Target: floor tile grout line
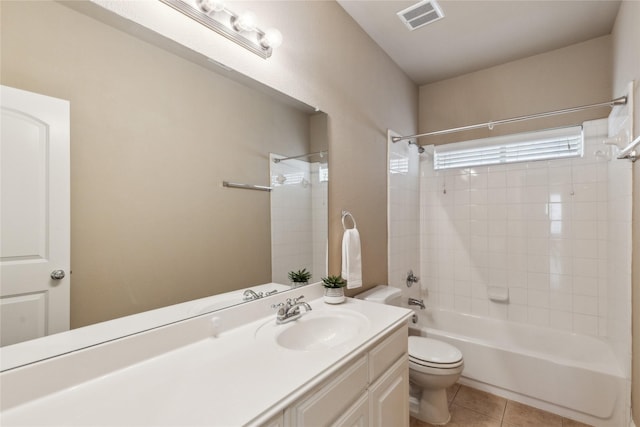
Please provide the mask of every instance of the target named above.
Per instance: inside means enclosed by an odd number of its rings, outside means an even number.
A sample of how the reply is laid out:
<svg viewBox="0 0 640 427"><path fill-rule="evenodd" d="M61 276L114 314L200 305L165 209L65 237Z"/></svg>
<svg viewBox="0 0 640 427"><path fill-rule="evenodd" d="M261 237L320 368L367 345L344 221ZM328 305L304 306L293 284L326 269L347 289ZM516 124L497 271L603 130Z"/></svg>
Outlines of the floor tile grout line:
<svg viewBox="0 0 640 427"><path fill-rule="evenodd" d="M503 409L501 420L501 427L504 422L504 420L506 412L507 405L508 405L510 401L509 399L505 399L505 405Z"/></svg>

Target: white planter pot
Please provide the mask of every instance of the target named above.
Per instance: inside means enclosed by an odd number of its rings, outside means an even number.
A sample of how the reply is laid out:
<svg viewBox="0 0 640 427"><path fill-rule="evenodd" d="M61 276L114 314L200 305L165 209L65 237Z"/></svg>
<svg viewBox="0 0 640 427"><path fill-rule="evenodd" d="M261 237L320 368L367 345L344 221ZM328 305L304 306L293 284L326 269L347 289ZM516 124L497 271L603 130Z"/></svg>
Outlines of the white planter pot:
<svg viewBox="0 0 640 427"><path fill-rule="evenodd" d="M345 301L344 289L343 287L339 288L326 288L325 286L324 302L330 304L339 304Z"/></svg>

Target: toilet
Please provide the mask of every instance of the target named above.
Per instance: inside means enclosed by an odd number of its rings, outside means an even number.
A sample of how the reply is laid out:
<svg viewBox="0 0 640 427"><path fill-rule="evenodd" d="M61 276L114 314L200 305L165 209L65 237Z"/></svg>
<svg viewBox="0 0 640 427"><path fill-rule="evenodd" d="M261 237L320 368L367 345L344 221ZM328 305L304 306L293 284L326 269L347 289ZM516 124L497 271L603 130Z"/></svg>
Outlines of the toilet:
<svg viewBox="0 0 640 427"><path fill-rule="evenodd" d="M456 383L462 372L464 364L462 354L458 349L447 343L433 339L419 336L408 336L408 344L409 364L411 415L420 420L435 425L442 425L448 423L450 419L446 389ZM402 294L401 289L381 285L375 287L356 296L356 298L390 305L401 306Z"/></svg>

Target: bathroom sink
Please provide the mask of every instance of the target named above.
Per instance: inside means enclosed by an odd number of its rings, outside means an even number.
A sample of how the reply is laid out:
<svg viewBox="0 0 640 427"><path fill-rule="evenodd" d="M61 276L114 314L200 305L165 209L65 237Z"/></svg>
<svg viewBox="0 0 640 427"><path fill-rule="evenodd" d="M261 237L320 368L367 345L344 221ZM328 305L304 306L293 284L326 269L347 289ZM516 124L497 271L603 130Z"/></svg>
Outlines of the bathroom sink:
<svg viewBox="0 0 640 427"><path fill-rule="evenodd" d="M304 313L302 317L289 323L278 325L273 319L260 327L256 333L256 337L261 338L273 339L278 346L291 350L304 351L319 351L334 348L346 343L367 331L369 327L369 321L366 316L356 312L332 309L333 310L321 310Z"/></svg>

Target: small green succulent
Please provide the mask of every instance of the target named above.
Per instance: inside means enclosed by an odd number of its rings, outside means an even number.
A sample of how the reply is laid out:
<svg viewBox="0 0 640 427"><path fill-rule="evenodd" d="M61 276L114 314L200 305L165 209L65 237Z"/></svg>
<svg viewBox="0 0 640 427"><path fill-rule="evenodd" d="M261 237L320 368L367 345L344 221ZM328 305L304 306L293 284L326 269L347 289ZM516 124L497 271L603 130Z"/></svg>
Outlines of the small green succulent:
<svg viewBox="0 0 640 427"><path fill-rule="evenodd" d="M323 286L326 288L340 288L345 287L347 283L346 282L341 276L328 276L323 278L322 277Z"/></svg>
<svg viewBox="0 0 640 427"><path fill-rule="evenodd" d="M312 276L311 272L307 271L305 267L301 270L295 271L291 271L288 273L288 277L291 282L298 283L305 283L309 281L309 280Z"/></svg>

